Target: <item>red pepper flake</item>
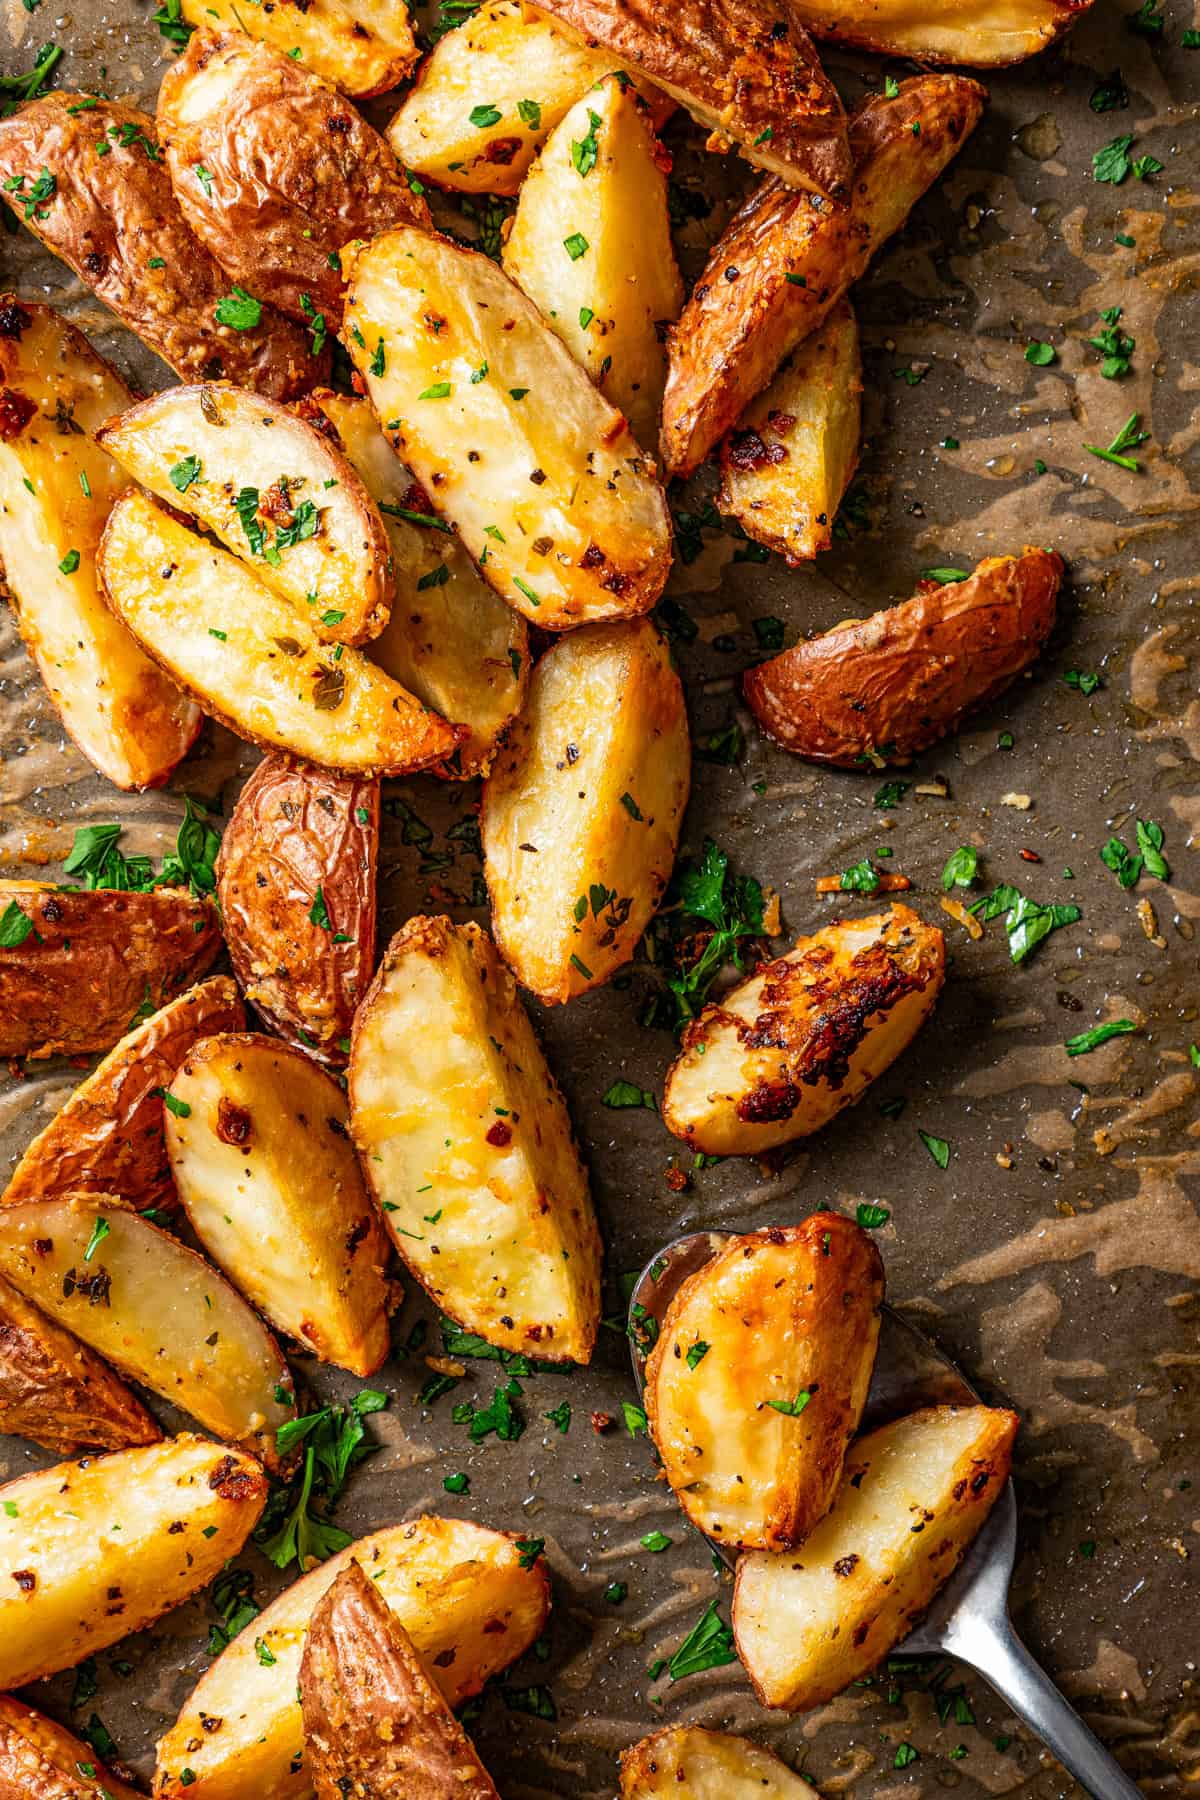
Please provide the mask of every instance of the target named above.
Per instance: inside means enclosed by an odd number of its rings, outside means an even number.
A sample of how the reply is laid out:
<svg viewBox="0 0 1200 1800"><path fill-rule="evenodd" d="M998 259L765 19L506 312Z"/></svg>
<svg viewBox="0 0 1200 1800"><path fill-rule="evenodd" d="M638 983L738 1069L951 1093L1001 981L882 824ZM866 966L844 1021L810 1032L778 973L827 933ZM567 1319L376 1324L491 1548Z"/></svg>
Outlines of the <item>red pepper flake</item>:
<svg viewBox="0 0 1200 1800"><path fill-rule="evenodd" d="M486 1134L486 1140L488 1144L498 1148L507 1146L512 1141L512 1131L509 1125L503 1120L496 1120Z"/></svg>
<svg viewBox="0 0 1200 1800"><path fill-rule="evenodd" d="M613 1415L600 1411L593 1411L590 1416L591 1427L598 1436L611 1429L614 1423Z"/></svg>
<svg viewBox="0 0 1200 1800"><path fill-rule="evenodd" d="M1020 848L1019 853L1021 859L1029 863L1040 864L1043 860L1041 856L1036 852L1026 848Z"/></svg>

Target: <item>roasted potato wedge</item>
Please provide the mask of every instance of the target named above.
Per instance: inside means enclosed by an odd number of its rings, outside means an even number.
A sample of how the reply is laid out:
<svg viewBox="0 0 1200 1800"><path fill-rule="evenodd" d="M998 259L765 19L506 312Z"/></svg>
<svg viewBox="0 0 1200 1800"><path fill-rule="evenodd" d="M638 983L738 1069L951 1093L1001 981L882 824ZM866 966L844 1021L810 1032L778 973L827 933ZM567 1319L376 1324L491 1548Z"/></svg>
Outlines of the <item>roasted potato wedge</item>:
<svg viewBox="0 0 1200 1800"><path fill-rule="evenodd" d="M966 6L945 0L914 5L911 0L873 0L869 8L849 10L825 0L794 0L794 11L814 37L925 64L949 63L976 67L1003 66L1019 62L1047 48L1089 8L1092 0L974 0Z"/></svg>
<svg viewBox="0 0 1200 1800"><path fill-rule="evenodd" d="M380 0L308 0L302 5L290 0L277 4L239 7L238 0L182 0L182 18L199 30L241 31L294 59L345 94L361 98L389 91L403 80L420 55L407 8L380 4Z"/></svg>
<svg viewBox="0 0 1200 1800"><path fill-rule="evenodd" d="M468 730L449 763L435 772L466 777L487 773L502 737L524 701L530 661L527 623L488 586L458 541L436 517L429 499L391 448L367 399L322 390L302 402L336 432L344 454L355 468L381 511L390 540L396 595L389 624L368 648L368 657L427 706Z"/></svg>
<svg viewBox="0 0 1200 1800"><path fill-rule="evenodd" d="M118 1449L155 1442L162 1436L156 1423L122 1381L95 1354L33 1306L16 1288L0 1277L0 1431L24 1437L65 1457L83 1448ZM0 1776L0 1796L3 1800L3 1780Z"/></svg>
<svg viewBox="0 0 1200 1800"><path fill-rule="evenodd" d="M387 132L389 144L400 161L422 176L452 190L515 196L535 154L572 105L618 66L612 54L518 0L498 0L481 8L437 43ZM633 83L649 107L656 128L671 114L673 102L637 75ZM480 94L488 96L485 109L476 105ZM476 125L473 112L487 119Z"/></svg>
<svg viewBox="0 0 1200 1800"><path fill-rule="evenodd" d="M253 297L231 299L229 278L188 228L173 192L151 117L134 108L84 94L54 91L0 122L0 191L33 232L130 328L184 380L213 380L224 377L278 400L294 396L328 377L329 353L312 354L307 332ZM53 192L42 203L33 197L45 169L53 172ZM218 313L230 313L244 323L225 324Z"/></svg>
<svg viewBox="0 0 1200 1800"><path fill-rule="evenodd" d="M684 294L672 247L663 159L646 113L634 90L615 76L586 93L554 130L526 178L503 254L503 267L529 297L609 400L625 414L640 445L656 446L666 372L665 325L679 314ZM580 255L567 254L563 246L575 233L586 239Z"/></svg>
<svg viewBox="0 0 1200 1800"><path fill-rule="evenodd" d="M143 892L72 890L34 881L0 881L0 917L6 921L12 947L0 949L0 1056L42 1058L59 1053L75 1056L107 1051L125 1034L144 1003L159 1008L210 966L222 949L215 907L180 887ZM20 942L15 913L23 913L31 928Z"/></svg>
<svg viewBox="0 0 1200 1800"><path fill-rule="evenodd" d="M365 1173L399 1253L445 1313L495 1346L549 1360L589 1361L599 1324L601 1244L565 1104L543 1057L511 978L486 934L476 925L455 926L448 919L417 917L396 934L356 1019L349 1075L351 1127Z"/></svg>
<svg viewBox="0 0 1200 1800"><path fill-rule="evenodd" d="M300 1800L313 1786L303 1765L303 1730L297 1686L306 1631L319 1601L350 1561L359 1563L411 1639L449 1706L455 1708L482 1689L487 1680L526 1651L544 1627L549 1605L549 1587L543 1563L522 1555L514 1537L465 1521L426 1516L364 1537L287 1588L234 1640L198 1682L175 1724L159 1742L153 1792L180 1800L243 1800L249 1792L259 1800ZM255 1651L256 1641L267 1645L275 1660L267 1666ZM223 1719L220 1732L204 1731L204 1717Z"/></svg>
<svg viewBox="0 0 1200 1800"><path fill-rule="evenodd" d="M243 389L201 384L167 389L135 405L99 432L99 442L144 489L191 517L252 568L258 579L305 617L318 641L358 645L378 635L388 620L392 597L389 545L381 514L353 468L324 435L297 415Z"/></svg>
<svg viewBox="0 0 1200 1800"><path fill-rule="evenodd" d="M767 388L748 408L721 446L722 487L717 503L722 512L735 518L750 537L783 555L792 566L813 558L832 544L835 516L858 460L862 385L857 323L849 301L842 299L818 329L800 343Z"/></svg>
<svg viewBox="0 0 1200 1800"><path fill-rule="evenodd" d="M745 1738L692 1725L678 1725L658 1731L629 1748L621 1755L621 1800L816 1800L816 1790L777 1756Z"/></svg>
<svg viewBox="0 0 1200 1800"><path fill-rule="evenodd" d="M541 0L542 11L604 46L626 66L641 73L684 106L725 145L732 141L747 159L795 186L840 203L848 192L852 170L844 113L835 88L826 76L793 0L690 0L683 8L664 7L659 0Z"/></svg>
<svg viewBox="0 0 1200 1800"><path fill-rule="evenodd" d="M933 1407L896 1420L860 1439L850 1452L834 1507L799 1550L777 1554L754 1550L739 1558L732 1615L736 1647L762 1705L803 1712L828 1700L876 1666L908 1633L954 1570L1000 1494L1008 1476L1018 1419L1011 1411L981 1407Z"/></svg>
<svg viewBox="0 0 1200 1800"><path fill-rule="evenodd" d="M715 1258L684 1282L671 1302L646 1368L646 1407L650 1429L669 1483L688 1518L704 1533L724 1544L779 1551L799 1544L829 1509L839 1484L846 1449L859 1426L875 1359L884 1282L881 1257L866 1233L840 1214L817 1213L798 1225L733 1238Z"/></svg>
<svg viewBox="0 0 1200 1800"><path fill-rule="evenodd" d="M690 781L690 745L683 691L665 646L650 622L641 621L580 631L554 645L535 668L528 702L485 783L480 823L496 941L520 982L547 1004L560 1003L603 983L630 958L669 881Z"/></svg>
<svg viewBox="0 0 1200 1800"><path fill-rule="evenodd" d="M369 983L374 964L380 797L378 782L333 774L269 754L257 766L241 791L223 836L216 867L217 893L229 955L247 998L272 1028L324 1062L343 1064L355 1010Z"/></svg>
<svg viewBox="0 0 1200 1800"><path fill-rule="evenodd" d="M761 728L774 742L810 760L846 767L905 762L957 728L965 714L991 701L1037 658L1052 628L1064 565L1057 553L1027 547L1021 555L984 559L968 580L943 584L923 580L913 599L804 641L745 673L744 694Z"/></svg>
<svg viewBox="0 0 1200 1800"><path fill-rule="evenodd" d="M112 1773L99 1759L93 1747L50 1718L31 1709L11 1695L0 1695L0 1800L107 1800L139 1800L138 1791Z"/></svg>
<svg viewBox="0 0 1200 1800"><path fill-rule="evenodd" d="M96 427L133 398L117 374L92 350L85 337L49 306L19 301L12 295L0 295L0 567L21 633L66 731L96 768L121 789L159 786L186 754L201 726L201 712L150 660L104 604L96 585L95 555L109 510L125 483L120 470L96 444Z"/></svg>
<svg viewBox="0 0 1200 1800"><path fill-rule="evenodd" d="M667 1128L698 1151L715 1155L753 1155L817 1131L845 1107L858 1101L867 1088L903 1051L931 1011L945 979L944 935L901 904L886 913L828 924L727 993L684 1029L681 1052L668 1072L662 1110Z"/></svg>
<svg viewBox="0 0 1200 1800"><path fill-rule="evenodd" d="M900 83L896 95L874 95L854 116L849 129L855 169L848 208L821 209L778 179L765 182L751 195L714 246L705 269L670 336L660 449L667 472L678 476L692 473L766 385L790 351L819 326L955 155L980 118L987 93L977 82L957 75L924 74Z"/></svg>
<svg viewBox="0 0 1200 1800"><path fill-rule="evenodd" d="M130 1377L189 1413L206 1429L253 1452L270 1467L278 1467L274 1432L295 1413L290 1372L269 1333L234 1289L202 1257L113 1197L87 1193L0 1206L0 1274L44 1312Z"/></svg>
<svg viewBox="0 0 1200 1800"><path fill-rule="evenodd" d="M194 1043L215 1033L244 1030L246 1016L233 980L217 976L190 989L131 1030L68 1099L60 1111L28 1147L3 1194L3 1204L71 1192L116 1193L140 1210L172 1205L174 1193L163 1136L163 1093Z"/></svg>
<svg viewBox="0 0 1200 1800"><path fill-rule="evenodd" d="M317 1604L306 1638L299 1679L308 1771L319 1800L342 1800L349 1793L395 1796L397 1800L499 1800L496 1790L453 1712L428 1674L409 1636L357 1562L349 1562Z"/></svg>
<svg viewBox="0 0 1200 1800"><path fill-rule="evenodd" d="M645 613L662 592L670 565L670 521L663 490L621 416L595 388L528 298L486 257L414 228L400 228L342 258L349 272L343 337L391 442L496 591L518 611L547 630Z"/></svg>
<svg viewBox="0 0 1200 1800"><path fill-rule="evenodd" d="M268 749L284 750L326 768L359 775L396 774L431 765L450 755L463 733L430 712L356 650L322 646L310 619L262 584L257 575L224 549L201 538L144 494L131 490L113 508L100 546L99 569L106 600L147 651L210 712L241 736Z"/></svg>
<svg viewBox="0 0 1200 1800"><path fill-rule="evenodd" d="M273 1325L322 1359L366 1377L379 1367L388 1353L388 1244L368 1196L349 1137L346 1101L336 1081L297 1048L245 1032L212 1037L195 1047L173 1080L165 1124L172 1174L193 1230L212 1258Z"/></svg>
<svg viewBox="0 0 1200 1800"><path fill-rule="evenodd" d="M0 1566L10 1575L0 1587L0 1687L15 1688L74 1665L148 1625L213 1579L229 1557L237 1554L261 1513L267 1496L267 1479L254 1459L188 1434L78 1462L63 1462L0 1487Z"/></svg>
<svg viewBox="0 0 1200 1800"><path fill-rule="evenodd" d="M159 92L156 119L178 201L190 226L231 277L282 312L310 326L316 343L341 320L342 290L338 252L352 238L371 238L395 224L430 225L428 205L411 187L381 136L320 76L279 49L236 31L194 33L183 55L166 70Z"/></svg>

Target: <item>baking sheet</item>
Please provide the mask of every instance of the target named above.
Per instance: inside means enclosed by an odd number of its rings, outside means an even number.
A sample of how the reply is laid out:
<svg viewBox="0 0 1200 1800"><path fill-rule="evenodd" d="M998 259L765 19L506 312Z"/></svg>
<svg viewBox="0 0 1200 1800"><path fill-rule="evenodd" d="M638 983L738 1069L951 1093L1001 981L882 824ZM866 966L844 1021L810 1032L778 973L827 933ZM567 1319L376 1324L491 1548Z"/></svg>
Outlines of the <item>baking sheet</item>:
<svg viewBox="0 0 1200 1800"><path fill-rule="evenodd" d="M600 1098L617 1075L660 1090L672 1040L638 1025L646 972L536 1019L588 1153L611 1277L640 1265L662 1241L696 1226L757 1227L867 1200L892 1210L880 1235L892 1298L1025 1419L1018 1455L1023 1544L1013 1593L1018 1628L1150 1794L1172 1794L1200 1775L1200 1707L1194 1694L1200 1506L1196 1481L1198 1073L1187 1054L1200 1032L1200 638L1197 609L1196 129L1200 55L1180 45L1187 9L1172 6L1162 38L1134 34L1112 0L1100 0L1062 49L989 81L992 105L964 152L856 291L866 367L864 450L847 537L805 571L740 560L737 541L711 533L670 589L699 631L676 646L697 739L739 720L747 749L733 769L697 760L684 851L713 836L741 868L777 888L791 934L833 914L812 883L888 844L922 914L946 925L954 964L935 1020L873 1096L772 1173L731 1161L667 1184L676 1146L651 1111L608 1111ZM899 1672L794 1722L759 1710L736 1664L672 1686L647 1674L728 1586L619 1422L620 1400L633 1397L622 1339L606 1331L592 1369L526 1382L521 1440L472 1447L445 1400L428 1413L414 1403L426 1369L395 1359L379 1380L393 1402L370 1422L384 1448L353 1479L338 1521L357 1534L430 1507L545 1537L556 1596L547 1642L499 1685L550 1689L558 1721L516 1714L493 1692L473 1730L506 1800L612 1793L616 1751L663 1722L684 1719L747 1730L787 1754L830 1794L1065 1792L1071 1787L979 1681L951 1668ZM1055 639L1033 674L905 777L945 792L907 792L891 813L873 806L878 776L822 772L764 746L737 699L735 675L760 654L754 620L782 619L789 639L907 595L919 570L1012 550L1029 541L1059 549L1072 568ZM255 753L210 730L168 794L116 796L67 744L7 620L0 625L0 848L6 873L36 871L65 854L77 824L120 817L127 851L161 853L173 840L185 790L230 805ZM97 1661L95 1693L66 1674L30 1691L33 1702L80 1725L95 1711L138 1771L203 1666L212 1610L203 1596ZM477 793L421 780L388 784L381 875L381 933L423 908L470 918L479 865L447 829L471 813ZM168 58L143 0L33 11L4 0L2 71L24 69L48 37L66 46L58 82L151 101ZM1015 968L998 923L975 945L936 906L941 864L958 843L978 845L986 881L1081 905L1085 917ZM0 239L5 283L63 306L128 376L156 386L166 374L25 234ZM63 1065L0 1083L0 1150L6 1167L79 1078ZM1162 823L1173 878L1124 893L1097 853L1138 816ZM668 130L681 182L732 196L753 177L703 157L697 132L677 122ZM1166 166L1150 182L1093 183L1092 152L1126 131ZM1086 341L1113 305L1137 346L1129 375L1106 382ZM1136 409L1151 432L1137 476L1090 457ZM1062 1040L1099 1016L1131 1016L1144 1028L1072 1063ZM832 54L828 65L852 104L880 63ZM1129 89L1129 109L1097 115L1088 96L1117 64ZM726 211L724 200L680 234L690 273ZM12 1476L49 1459L11 1438L0 1443L0 1470ZM479 1363L457 1397L491 1398L495 1365ZM300 1361L323 1399L357 1385ZM1060 359L1037 369L1021 353L1031 338L1052 340ZM1104 685L1089 696L1063 683L1066 670L1100 671ZM945 1173L926 1154L918 1127L951 1143ZM703 474L677 502L695 515L713 488ZM249 1553L260 1601L283 1579ZM543 1416L566 1399L573 1414L565 1437ZM445 1494L444 1475L468 1472L470 1495ZM657 1556L639 1544L656 1527L674 1540ZM395 1337L427 1311L410 1296ZM901 1775L893 1767L899 1743L920 1751ZM1135 907L1145 897L1155 910L1152 942ZM617 1414L618 1427L597 1435L591 1413ZM938 1699L965 1679L965 1710Z"/></svg>

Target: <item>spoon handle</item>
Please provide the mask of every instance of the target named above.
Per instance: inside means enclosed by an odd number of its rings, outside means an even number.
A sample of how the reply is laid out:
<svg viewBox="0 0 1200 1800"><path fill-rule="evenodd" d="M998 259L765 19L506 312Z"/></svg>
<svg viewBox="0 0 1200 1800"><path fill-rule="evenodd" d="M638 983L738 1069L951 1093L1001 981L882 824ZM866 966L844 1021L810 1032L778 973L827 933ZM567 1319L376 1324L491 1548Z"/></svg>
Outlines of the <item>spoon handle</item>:
<svg viewBox="0 0 1200 1800"><path fill-rule="evenodd" d="M1083 1788L1098 1800L1144 1800L1144 1796L1074 1710L1019 1639L1006 1613L998 1617L976 1616L962 1622L947 1650L976 1669L1039 1737Z"/></svg>

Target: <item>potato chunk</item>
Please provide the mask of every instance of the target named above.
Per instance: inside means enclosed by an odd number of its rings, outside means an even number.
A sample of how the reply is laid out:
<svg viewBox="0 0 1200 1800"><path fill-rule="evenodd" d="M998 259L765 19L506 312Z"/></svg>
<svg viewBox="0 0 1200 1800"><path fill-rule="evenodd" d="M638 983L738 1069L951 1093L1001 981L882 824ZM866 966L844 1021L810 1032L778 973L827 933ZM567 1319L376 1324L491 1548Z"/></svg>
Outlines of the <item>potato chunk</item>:
<svg viewBox="0 0 1200 1800"><path fill-rule="evenodd" d="M981 1407L933 1407L899 1419L861 1438L850 1452L834 1507L798 1550L783 1553L747 1552L739 1561L732 1615L737 1649L762 1704L801 1712L821 1704L875 1667L906 1636L959 1563L1007 1481L1018 1420L1013 1412Z"/></svg>
<svg viewBox="0 0 1200 1800"><path fill-rule="evenodd" d="M381 0L307 0L303 5L292 3L240 6L237 0L182 0L183 19L200 30L241 31L298 61L341 92L361 98L388 91L401 83L419 56L408 8L386 4Z"/></svg>
<svg viewBox="0 0 1200 1800"><path fill-rule="evenodd" d="M652 607L665 584L670 562L670 519L662 489L620 414L601 396L529 300L488 258L429 234L403 228L385 234L349 258L344 338L386 431L443 518L452 524L489 583L515 609L547 630L638 614ZM560 252L578 254L582 233Z"/></svg>
<svg viewBox="0 0 1200 1800"><path fill-rule="evenodd" d="M394 938L355 1023L349 1076L352 1130L363 1166L399 1253L441 1308L467 1329L504 1349L552 1360L589 1361L599 1324L600 1240L565 1104L547 1066L509 974L482 929L418 916Z"/></svg>
<svg viewBox="0 0 1200 1800"><path fill-rule="evenodd" d="M242 1546L266 1504L267 1480L253 1458L187 1434L158 1443L50 1467L8 1483L0 1491L0 1567L10 1573L0 1588L0 1687L15 1688L76 1664L150 1624L209 1582Z"/></svg>
<svg viewBox="0 0 1200 1800"><path fill-rule="evenodd" d="M723 485L717 501L722 512L734 517L750 536L783 555L793 566L812 558L832 544L835 516L858 460L862 384L857 323L849 302L842 299L819 329L801 342L764 392L753 402L721 444Z"/></svg>
<svg viewBox="0 0 1200 1800"><path fill-rule="evenodd" d="M875 95L857 111L849 126L855 173L848 207L817 209L809 198L776 179L765 181L739 210L713 248L706 267L670 337L660 450L669 475L690 474L769 382L788 353L820 325L960 149L981 116L987 94L976 82L956 75L925 74L900 83L896 95Z"/></svg>
<svg viewBox="0 0 1200 1800"><path fill-rule="evenodd" d="M156 1423L124 1383L94 1353L32 1305L16 1288L0 1277L0 1431L24 1437L64 1457L84 1448L118 1449L156 1442L162 1435Z"/></svg>
<svg viewBox="0 0 1200 1800"><path fill-rule="evenodd" d="M656 446L666 373L665 326L681 311L683 289L674 258L661 153L645 111L634 90L613 76L579 100L551 135L525 181L502 258L505 270L531 299L607 398L625 414L640 445ZM583 235L587 247L577 256L563 250L573 233Z"/></svg>
<svg viewBox="0 0 1200 1800"><path fill-rule="evenodd" d="M409 1636L357 1562L351 1561L321 1598L310 1625L301 1662L300 1687L308 1767L319 1800L343 1800L349 1792L387 1796L428 1796L430 1800L499 1800L496 1790L453 1712L428 1674Z"/></svg>
<svg viewBox="0 0 1200 1800"><path fill-rule="evenodd" d="M743 682L746 699L763 731L781 746L813 761L848 767L905 762L957 728L965 714L992 701L1037 658L1054 625L1064 562L1056 553L1027 547L1021 555L984 559L968 580L942 584L925 580L909 601L801 642L746 673Z"/></svg>
<svg viewBox="0 0 1200 1800"><path fill-rule="evenodd" d="M683 693L664 644L648 621L579 631L553 646L536 667L527 704L484 786L481 831L496 940L519 981L547 1004L560 1003L603 983L630 958L670 879L690 778L690 747Z"/></svg>
<svg viewBox="0 0 1200 1800"><path fill-rule="evenodd" d="M774 1754L744 1738L692 1725L679 1725L653 1733L621 1754L621 1800L816 1800L817 1790Z"/></svg>
<svg viewBox="0 0 1200 1800"><path fill-rule="evenodd" d="M252 743L289 752L326 768L362 775L396 774L427 766L450 754L461 735L455 727L430 713L356 650L322 646L310 619L275 594L232 554L196 535L145 495L131 491L112 510L101 545L99 567L107 601L152 656L199 699L205 710Z"/></svg>
<svg viewBox="0 0 1200 1800"><path fill-rule="evenodd" d="M103 602L96 583L95 556L109 511L125 483L120 469L96 444L97 427L132 400L125 384L76 329L51 307L0 294L0 566L20 631L66 731L93 765L118 787L128 790L159 786L188 751L202 723L199 709L154 665ZM74 428L58 427L64 417Z"/></svg>
<svg viewBox="0 0 1200 1800"><path fill-rule="evenodd" d="M1088 10L1092 0L968 0L919 0L873 0L869 7L848 9L832 0L792 0L797 15L815 38L922 63L946 63L977 67L1003 66L1018 62L1043 51Z"/></svg>
<svg viewBox="0 0 1200 1800"><path fill-rule="evenodd" d="M45 1313L135 1380L183 1409L214 1434L246 1448L276 1468L275 1431L294 1414L291 1376L272 1338L238 1293L202 1257L110 1195L84 1194L0 1206L0 1274Z"/></svg>
<svg viewBox="0 0 1200 1800"><path fill-rule="evenodd" d="M945 938L908 908L897 904L887 914L831 922L708 1007L684 1031L682 1050L668 1073L662 1113L669 1130L696 1149L712 1155L752 1155L812 1133L862 1096L868 1086L900 1055L931 1011L944 981Z"/></svg>
<svg viewBox="0 0 1200 1800"><path fill-rule="evenodd" d="M234 981L217 976L188 990L132 1029L76 1090L24 1153L3 1195L4 1203L87 1190L117 1194L140 1210L172 1206L175 1196L164 1144L162 1094L194 1043L214 1033L244 1029L245 1015Z"/></svg>
<svg viewBox="0 0 1200 1800"><path fill-rule="evenodd" d="M346 1101L337 1083L300 1050L266 1037L243 1033L211 1037L194 1048L172 1082L165 1125L172 1172L191 1226L209 1254L271 1323L321 1358L365 1377L379 1367L388 1353L387 1241L375 1215L349 1139Z"/></svg>
<svg viewBox="0 0 1200 1800"><path fill-rule="evenodd" d="M295 414L245 390L207 385L169 388L137 404L99 432L99 441L139 484L213 533L227 548L252 567L257 578L307 618L318 641L359 644L378 635L387 621L391 603L390 547L379 510L350 464L323 435Z"/></svg>
<svg viewBox="0 0 1200 1800"><path fill-rule="evenodd" d="M798 1225L733 1238L715 1258L684 1282L671 1302L646 1370L646 1408L653 1439L678 1502L697 1529L727 1545L782 1550L801 1542L828 1510L837 1489L847 1446L858 1427L874 1364L883 1291L883 1263L866 1233L840 1214L817 1213Z"/></svg>
<svg viewBox="0 0 1200 1800"><path fill-rule="evenodd" d="M139 1800L138 1791L113 1774L99 1759L93 1746L45 1715L39 1714L11 1695L0 1695L0 1797L4 1800L106 1800Z"/></svg>
<svg viewBox="0 0 1200 1800"><path fill-rule="evenodd" d="M297 1685L306 1632L319 1601L352 1560L359 1563L409 1636L449 1706L456 1708L529 1648L544 1627L549 1605L549 1586L543 1563L519 1552L515 1537L465 1521L425 1516L362 1538L285 1589L226 1649L199 1680L177 1720L159 1743L153 1793L179 1800L299 1800L313 1788L303 1764L303 1729ZM255 1642L264 1643L275 1659L269 1666L256 1654ZM222 1718L220 1732L205 1732L203 1718Z"/></svg>

